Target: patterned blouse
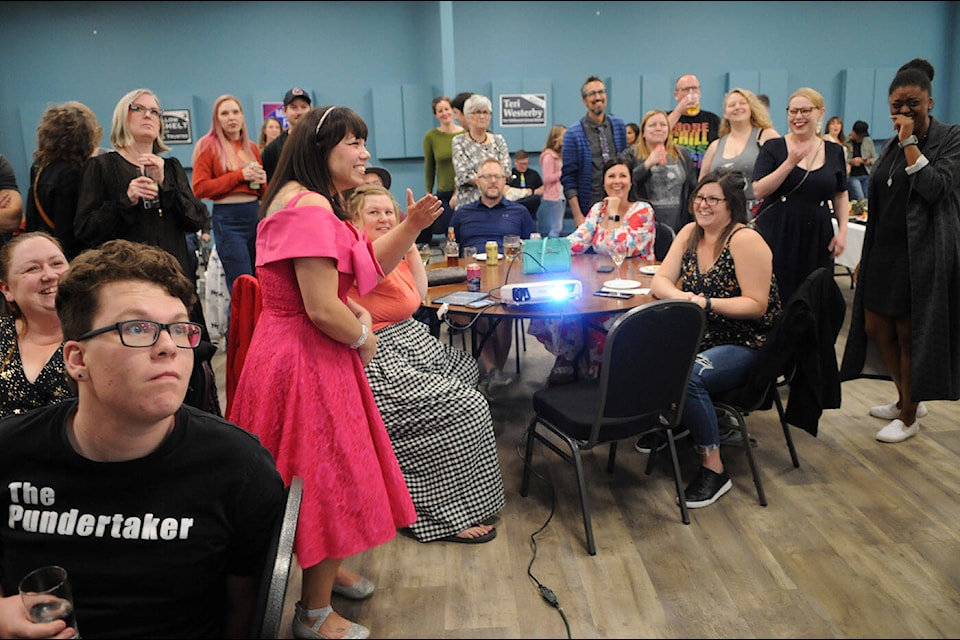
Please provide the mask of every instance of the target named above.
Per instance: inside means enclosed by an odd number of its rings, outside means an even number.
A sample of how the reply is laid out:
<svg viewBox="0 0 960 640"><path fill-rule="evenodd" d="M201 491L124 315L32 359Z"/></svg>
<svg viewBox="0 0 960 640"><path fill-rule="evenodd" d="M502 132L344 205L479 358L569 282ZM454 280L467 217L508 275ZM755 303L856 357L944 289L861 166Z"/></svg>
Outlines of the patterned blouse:
<svg viewBox="0 0 960 640"><path fill-rule="evenodd" d="M701 345L701 351L716 346L726 344L740 345L755 349L761 349L774 322L781 310L781 302L775 276L771 274L771 283L766 313L757 320L731 318L714 312L707 312L705 333ZM683 257L681 268L680 289L713 298L729 298L741 296L742 292L736 277L734 261L729 246L733 235L746 227L742 227L731 234L714 265L705 273L701 273L696 251L686 251Z"/></svg>
<svg viewBox="0 0 960 640"><path fill-rule="evenodd" d="M483 144L476 143L466 132L454 137L452 143L452 161L455 172L455 179L457 191L457 197L456 208L458 209L467 204L479 200L481 195L479 187L467 182L479 176L481 165L491 157L500 160L505 175L509 175L511 171L511 160L507 144L502 135L490 133L490 142Z"/></svg>
<svg viewBox="0 0 960 640"><path fill-rule="evenodd" d="M0 418L14 414L20 414L36 408L58 403L76 395L69 383L64 365L62 344L44 366L36 380L32 383L27 380L22 364L17 339L15 318L3 315L0 319L0 395Z"/></svg>
<svg viewBox="0 0 960 640"><path fill-rule="evenodd" d="M607 215L607 205L605 200L601 200L592 206L583 223L569 235L572 254L581 254L592 247L596 253L609 254L609 248L615 238L618 242L625 242L627 257L639 257L652 262L655 258L654 249L656 233L654 210L649 203L642 201L633 202L622 219L620 226L614 229L607 229L601 226L601 222Z"/></svg>

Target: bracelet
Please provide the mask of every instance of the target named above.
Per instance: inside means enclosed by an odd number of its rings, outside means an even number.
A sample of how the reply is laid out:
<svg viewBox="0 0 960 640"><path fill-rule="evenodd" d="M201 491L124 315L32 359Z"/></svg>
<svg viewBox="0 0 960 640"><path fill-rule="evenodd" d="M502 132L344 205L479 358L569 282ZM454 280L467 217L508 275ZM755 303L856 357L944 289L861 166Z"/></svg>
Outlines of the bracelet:
<svg viewBox="0 0 960 640"><path fill-rule="evenodd" d="M352 344L348 346L353 349L359 349L365 342L368 336L369 332L369 327L365 324L361 323L361 328L362 326L360 337Z"/></svg>
<svg viewBox="0 0 960 640"><path fill-rule="evenodd" d="M710 297L705 297L705 305L704 309L707 313L712 311L712 301Z"/></svg>

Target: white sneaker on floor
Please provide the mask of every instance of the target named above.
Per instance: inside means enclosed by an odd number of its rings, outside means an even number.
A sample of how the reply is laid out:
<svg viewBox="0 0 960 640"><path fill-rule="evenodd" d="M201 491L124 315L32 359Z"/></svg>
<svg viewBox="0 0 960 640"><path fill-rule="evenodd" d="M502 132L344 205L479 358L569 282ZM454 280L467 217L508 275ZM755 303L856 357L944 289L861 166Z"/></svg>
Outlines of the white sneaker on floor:
<svg viewBox="0 0 960 640"><path fill-rule="evenodd" d="M870 409L869 414L874 417L890 420L894 420L899 418L900 410L897 405L897 401L890 403L891 404L875 406ZM927 415L928 411L925 405L922 402L918 404L916 415L917 418L921 418Z"/></svg>
<svg viewBox="0 0 960 640"><path fill-rule="evenodd" d="M488 378L488 388L491 393L504 388L514 383L514 378L500 369L494 369L490 371Z"/></svg>
<svg viewBox="0 0 960 640"><path fill-rule="evenodd" d="M895 419L876 433L876 440L888 443L899 443L917 434L921 425L917 419L912 425L908 426L899 419Z"/></svg>

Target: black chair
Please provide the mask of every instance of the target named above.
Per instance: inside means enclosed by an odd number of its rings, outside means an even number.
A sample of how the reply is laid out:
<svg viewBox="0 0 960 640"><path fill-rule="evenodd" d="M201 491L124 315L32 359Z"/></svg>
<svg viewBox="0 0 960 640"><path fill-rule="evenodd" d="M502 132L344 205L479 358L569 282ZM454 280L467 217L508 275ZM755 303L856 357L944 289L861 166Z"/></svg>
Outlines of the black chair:
<svg viewBox="0 0 960 640"><path fill-rule="evenodd" d="M776 408L793 467L798 468L800 464L789 426L794 424L816 436L819 417L823 409L840 407L840 385L835 353L835 343L845 317L846 303L830 269L820 268L809 275L785 305L760 353L749 380L745 386L710 395L715 407L736 419L761 506L767 503L758 469L751 449L745 417L755 411ZM781 389L788 389L789 393L786 408L781 398Z"/></svg>
<svg viewBox="0 0 960 640"><path fill-rule="evenodd" d="M606 472L613 472L618 441L654 432L665 433L672 457L677 495L683 522L689 525L689 516L682 492L680 468L674 438L674 431L680 421L689 378L704 330L705 315L698 305L690 301L664 300L653 302L628 310L615 321L607 335L599 377L561 386L549 386L535 392L533 399L535 414L528 426L521 494L527 497L535 441L541 442L575 467L578 483L588 551L591 556L596 553L581 452L606 443L610 445ZM555 443L557 438L567 445L568 452ZM650 375L650 363L656 363L655 375Z"/></svg>
<svg viewBox="0 0 960 640"><path fill-rule="evenodd" d="M303 478L294 476L285 491L285 505L283 516L276 524L272 541L267 553L259 589L252 628L252 638L280 638L279 634L287 588L296 532L303 491Z"/></svg>
<svg viewBox="0 0 960 640"><path fill-rule="evenodd" d="M672 227L662 222L656 222L656 234L654 250L655 254L655 258L657 262L662 262L666 255L676 235L676 233Z"/></svg>

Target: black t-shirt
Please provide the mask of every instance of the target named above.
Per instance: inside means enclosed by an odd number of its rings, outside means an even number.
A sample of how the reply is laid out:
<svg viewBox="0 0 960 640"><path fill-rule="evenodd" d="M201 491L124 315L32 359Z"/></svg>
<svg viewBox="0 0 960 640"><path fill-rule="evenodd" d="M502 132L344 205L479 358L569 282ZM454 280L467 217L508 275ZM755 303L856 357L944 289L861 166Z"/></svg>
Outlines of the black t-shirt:
<svg viewBox="0 0 960 640"><path fill-rule="evenodd" d="M261 154L261 163L266 173L268 182L271 180L279 159L282 149L284 143L289 134L289 130L285 129L270 143L265 147Z"/></svg>
<svg viewBox="0 0 960 640"><path fill-rule="evenodd" d="M274 524L283 514L283 483L270 452L252 434L220 418L183 405L177 412L174 429L154 452L142 458L123 462L96 462L78 454L68 441L66 424L78 404L75 399L0 420L0 511L0 583L5 594L16 593L19 579L38 566L57 564L67 569L73 590L77 623L82 636L93 638L222 638L224 632L226 580L228 576L250 576L259 581Z"/></svg>
<svg viewBox="0 0 960 640"><path fill-rule="evenodd" d="M535 190L544 184L538 172L530 168L522 174L517 170L516 165L512 169L511 174L507 181L507 185L516 188L527 188Z"/></svg>
<svg viewBox="0 0 960 640"><path fill-rule="evenodd" d="M710 143L719 137L720 118L714 113L702 110L695 116L682 115L671 133L676 144L687 149L689 153L695 169L699 172L703 157Z"/></svg>

